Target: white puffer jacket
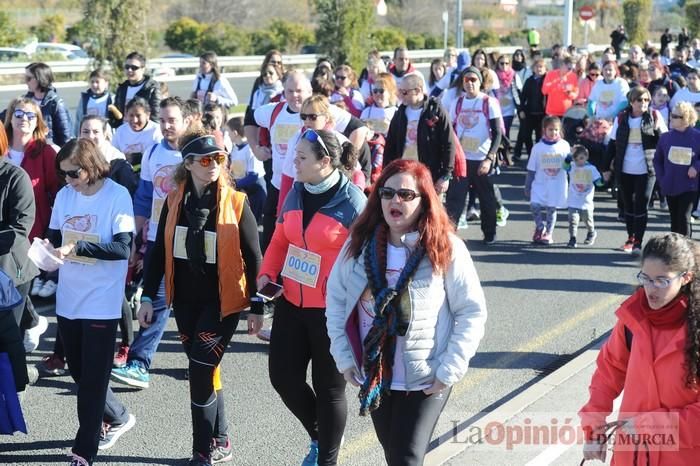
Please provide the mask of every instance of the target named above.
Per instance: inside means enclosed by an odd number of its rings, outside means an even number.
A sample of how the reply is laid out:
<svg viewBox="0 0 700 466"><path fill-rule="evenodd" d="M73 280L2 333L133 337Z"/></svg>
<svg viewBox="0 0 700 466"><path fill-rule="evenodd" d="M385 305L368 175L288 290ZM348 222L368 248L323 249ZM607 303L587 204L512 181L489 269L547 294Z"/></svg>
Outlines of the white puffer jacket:
<svg viewBox="0 0 700 466"><path fill-rule="evenodd" d="M410 390L433 383L436 378L448 386L455 384L466 374L469 361L474 355L484 332L487 313L484 295L471 257L463 241L451 233L452 260L445 274L435 275L427 255L422 261L401 298L403 310L410 309L410 323L405 337L403 350L406 373L406 388ZM327 300L326 313L328 334L331 342L330 350L340 373L355 366L360 374L362 365L362 345L359 334L357 304L368 283L364 267L363 255L356 259L345 257L350 238L348 238L331 272L327 286ZM413 246L405 237L404 243L408 248Z"/></svg>

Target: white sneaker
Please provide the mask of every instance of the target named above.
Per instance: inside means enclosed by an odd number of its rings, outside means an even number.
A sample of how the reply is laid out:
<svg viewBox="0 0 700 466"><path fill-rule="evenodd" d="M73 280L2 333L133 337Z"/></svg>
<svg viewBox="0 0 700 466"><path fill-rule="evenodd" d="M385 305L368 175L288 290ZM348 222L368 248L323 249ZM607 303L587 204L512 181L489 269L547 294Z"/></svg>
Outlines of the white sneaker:
<svg viewBox="0 0 700 466"><path fill-rule="evenodd" d="M269 342L270 341L271 329L261 329L257 334L257 338L263 341Z"/></svg>
<svg viewBox="0 0 700 466"><path fill-rule="evenodd" d="M41 288L38 293L38 296L45 298L49 297L55 294L57 287L57 283L52 280L46 280L46 281Z"/></svg>
<svg viewBox="0 0 700 466"><path fill-rule="evenodd" d="M35 327L26 330L24 336L24 342L23 342L26 353L31 353L38 347L41 335L46 332L48 326L48 322L47 318L43 316L39 316L38 323Z"/></svg>
<svg viewBox="0 0 700 466"><path fill-rule="evenodd" d="M32 287L30 293L31 296L37 296L40 290L43 286L45 281L38 277L34 279Z"/></svg>

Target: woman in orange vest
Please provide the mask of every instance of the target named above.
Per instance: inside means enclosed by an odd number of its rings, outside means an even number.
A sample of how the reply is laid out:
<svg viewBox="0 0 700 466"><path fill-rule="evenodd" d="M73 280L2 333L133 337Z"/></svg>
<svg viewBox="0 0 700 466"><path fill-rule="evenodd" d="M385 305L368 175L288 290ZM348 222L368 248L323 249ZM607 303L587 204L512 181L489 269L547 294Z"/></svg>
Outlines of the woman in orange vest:
<svg viewBox="0 0 700 466"><path fill-rule="evenodd" d="M261 260L256 221L244 194L236 191L231 184L225 166L227 153L216 145L214 138L200 129L195 129L182 138L180 145L183 160L173 176L178 188L171 191L163 208L151 260L152 265L145 278L138 321L147 328L152 318L152 303L161 280L165 276L166 304L173 307L179 334L188 358L193 432L193 454L189 466L205 466L232 459L231 446L228 438L219 371L219 364L239 321L240 311L249 307L248 328L250 334L256 334L262 325L262 302L256 296L256 278Z"/></svg>

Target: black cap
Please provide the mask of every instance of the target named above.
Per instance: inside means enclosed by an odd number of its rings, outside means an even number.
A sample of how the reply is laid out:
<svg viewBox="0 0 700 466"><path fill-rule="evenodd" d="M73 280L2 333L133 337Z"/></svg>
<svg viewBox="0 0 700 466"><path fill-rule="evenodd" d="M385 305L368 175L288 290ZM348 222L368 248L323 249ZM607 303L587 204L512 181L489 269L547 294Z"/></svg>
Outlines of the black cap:
<svg viewBox="0 0 700 466"><path fill-rule="evenodd" d="M210 135L205 135L193 139L183 146L180 151L183 158L198 156L210 155L225 152L225 149L218 147L215 140L214 136Z"/></svg>

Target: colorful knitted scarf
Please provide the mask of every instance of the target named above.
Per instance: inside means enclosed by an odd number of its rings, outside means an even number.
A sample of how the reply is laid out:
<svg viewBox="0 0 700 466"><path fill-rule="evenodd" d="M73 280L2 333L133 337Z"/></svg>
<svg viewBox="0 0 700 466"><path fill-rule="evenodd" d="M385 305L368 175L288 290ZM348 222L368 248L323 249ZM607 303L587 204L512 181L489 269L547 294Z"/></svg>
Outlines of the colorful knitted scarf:
<svg viewBox="0 0 700 466"><path fill-rule="evenodd" d="M365 269L370 289L373 295L375 315L372 326L364 340L363 363L366 378L359 391L360 407L360 415L364 416L379 407L383 396L389 396L391 387L396 341L396 335L405 335L409 323L400 318L400 297L408 285L425 253L425 249L418 243L406 262L394 288L389 287L386 278L387 252L386 227L380 225L369 240L364 250Z"/></svg>

